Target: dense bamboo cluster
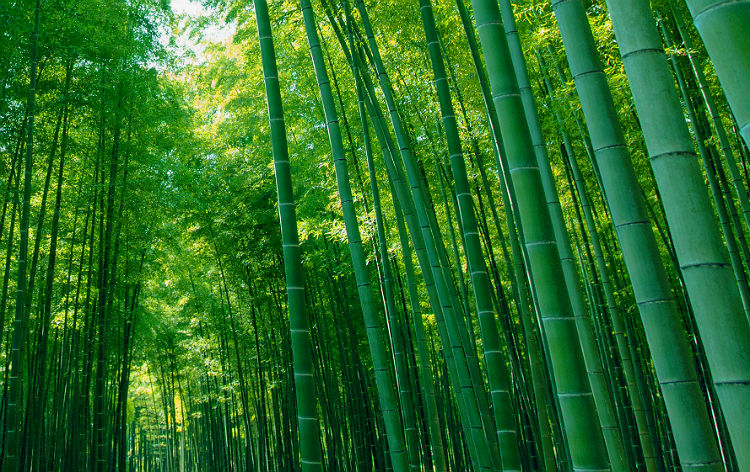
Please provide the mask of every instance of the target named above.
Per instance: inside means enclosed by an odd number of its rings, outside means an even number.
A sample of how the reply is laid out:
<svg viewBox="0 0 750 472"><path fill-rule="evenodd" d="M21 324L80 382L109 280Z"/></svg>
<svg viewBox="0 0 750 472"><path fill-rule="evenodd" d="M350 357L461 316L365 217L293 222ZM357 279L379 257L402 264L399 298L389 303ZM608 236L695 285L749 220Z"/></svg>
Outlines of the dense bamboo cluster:
<svg viewBox="0 0 750 472"><path fill-rule="evenodd" d="M185 4L142 0L3 0L0 4L0 250L3 272L0 306L0 359L3 369L0 399L0 468L4 471L520 471L750 471L750 150L750 0L678 0L393 0L207 1L190 15L176 14Z"/></svg>

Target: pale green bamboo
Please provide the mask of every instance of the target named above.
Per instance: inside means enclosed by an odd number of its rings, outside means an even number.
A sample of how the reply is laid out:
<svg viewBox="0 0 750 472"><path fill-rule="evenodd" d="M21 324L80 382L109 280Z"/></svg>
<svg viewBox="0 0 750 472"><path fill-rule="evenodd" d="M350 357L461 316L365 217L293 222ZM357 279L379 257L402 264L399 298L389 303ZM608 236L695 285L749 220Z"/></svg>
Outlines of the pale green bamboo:
<svg viewBox="0 0 750 472"><path fill-rule="evenodd" d="M562 36L571 70L586 119L601 180L636 298L663 396L669 413L682 466L689 470L720 470L721 459L695 369L695 360L683 328L679 312L671 291L647 213L645 204L616 113L611 93L601 66L589 23L581 0L551 0Z"/></svg>
<svg viewBox="0 0 750 472"><path fill-rule="evenodd" d="M750 325L745 315L739 291L705 186L703 176L656 27L656 23L647 0L631 0L627 6L611 0L607 3L635 103L679 263L721 408L731 437L740 471L750 471L750 413L750 342ZM750 21L750 2L747 15Z"/></svg>
<svg viewBox="0 0 750 472"><path fill-rule="evenodd" d="M590 239L600 283L608 313L611 319L618 351L621 360L630 399L636 421L639 436L647 471L658 471L662 468L655 454L655 449L648 425L647 414L644 407L643 397L641 390L644 386L639 386L638 377L631 357L623 315L620 308L615 299L611 280L606 266L598 232L591 208L585 181L580 171L570 139L563 126L563 122L558 108L550 104L554 112L566 152L578 193L586 225ZM553 90L542 56L538 56L543 77L549 95L552 96Z"/></svg>
<svg viewBox="0 0 750 472"><path fill-rule="evenodd" d="M750 93L748 93L748 77L750 77L750 0L686 0L696 28L700 34L736 120L745 143L750 147Z"/></svg>
<svg viewBox="0 0 750 472"><path fill-rule="evenodd" d="M709 87L706 77L701 65L697 63L693 54L694 46L679 11L673 8L673 16L680 36L685 47L686 53L692 67L707 110L710 116L722 154L726 162L742 212L745 224L750 232L750 197L747 186L744 185L738 166L736 157L729 142L725 128L712 92ZM737 231L745 234L741 225L737 225Z"/></svg>
<svg viewBox="0 0 750 472"><path fill-rule="evenodd" d="M714 204L727 248L744 307L746 316L750 321L750 288L745 274L736 239L731 228L729 218L722 194L716 180L716 173L704 142L705 136L702 129L698 124L698 119L681 69L678 63L676 55L672 54L669 58L682 95L683 105L687 112L692 128L698 150L706 175L713 198ZM664 39L672 43L669 33L663 21L659 21Z"/></svg>

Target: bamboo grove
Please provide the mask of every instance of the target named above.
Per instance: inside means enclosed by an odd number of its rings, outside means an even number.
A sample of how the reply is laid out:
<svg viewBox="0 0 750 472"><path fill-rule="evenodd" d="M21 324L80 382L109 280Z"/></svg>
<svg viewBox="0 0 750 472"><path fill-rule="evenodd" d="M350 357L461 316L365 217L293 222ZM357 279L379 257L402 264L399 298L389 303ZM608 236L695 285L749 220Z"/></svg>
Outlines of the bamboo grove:
<svg viewBox="0 0 750 472"><path fill-rule="evenodd" d="M0 302L0 467L4 471L394 471L750 471L750 0L282 0L172 0L0 0L0 263L3 269Z"/></svg>

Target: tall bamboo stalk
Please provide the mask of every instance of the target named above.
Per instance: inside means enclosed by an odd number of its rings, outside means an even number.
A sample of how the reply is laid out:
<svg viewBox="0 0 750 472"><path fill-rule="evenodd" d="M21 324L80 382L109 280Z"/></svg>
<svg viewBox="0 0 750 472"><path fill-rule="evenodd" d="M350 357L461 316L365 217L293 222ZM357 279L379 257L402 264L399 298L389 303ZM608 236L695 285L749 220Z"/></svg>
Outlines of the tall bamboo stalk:
<svg viewBox="0 0 750 472"><path fill-rule="evenodd" d="M647 0L632 0L626 8L619 2L610 2L609 9L633 95L680 266L717 393L732 439L740 470L750 470L750 449L739 445L750 443L750 415L746 414L750 393L750 324L745 316L736 282L705 186L703 177L656 27L656 23Z"/></svg>
<svg viewBox="0 0 750 472"><path fill-rule="evenodd" d="M698 381L691 347L688 343L649 221L645 204L624 140L610 91L603 72L586 14L581 0L553 0L552 4L567 53L567 57L586 119L601 180L636 298L664 399L669 412L681 461L684 467L717 470L721 467L721 459Z"/></svg>
<svg viewBox="0 0 750 472"><path fill-rule="evenodd" d="M11 352L11 370L8 382L7 433L3 471L15 472L24 465L20 447L20 435L22 431L20 421L23 410L23 388L24 356L27 348L26 343L28 312L26 308L26 299L31 296L26 292L27 284L27 276L26 272L28 252L29 234L30 206L32 179L34 140L34 129L38 60L39 27L40 19L40 0L36 0L34 14L34 22L32 34L32 47L29 68L30 83L27 104L26 133L27 131L26 152L24 163L23 194L21 202L21 214L19 232L19 250L17 275L15 317L14 316Z"/></svg>
<svg viewBox="0 0 750 472"><path fill-rule="evenodd" d="M540 316L549 350L565 432L567 436L574 468L608 469L609 463L597 412L592 396L574 317L565 285L563 271L546 203L537 189L543 188L521 99L501 16L496 2L489 0L473 0L475 19L486 62L499 124L505 139L505 149L519 210L532 277L540 309Z"/></svg>
<svg viewBox="0 0 750 472"><path fill-rule="evenodd" d="M338 122L338 117L319 39L314 14L309 0L301 0L301 5L307 37L323 106L335 170L338 190L344 216L350 254L353 266L375 374L381 411L385 424L392 467L397 472L406 472L409 468L409 460L400 411L391 369L390 362L382 332L382 328L372 296L359 227L349 180L348 168Z"/></svg>
<svg viewBox="0 0 750 472"><path fill-rule="evenodd" d="M300 465L302 470L307 472L322 471L320 432L317 415L316 388L313 372L313 358L310 331L305 300L305 293L291 172L277 66L269 14L266 0L254 0L263 68L270 127L271 131L279 215L283 248L292 353L300 444Z"/></svg>
<svg viewBox="0 0 750 472"><path fill-rule="evenodd" d="M513 8L509 0L501 0L499 4L502 19L504 23L512 60L518 82L524 111L529 130L557 244L567 288L578 330L588 375L598 412L610 462L614 470L626 470L632 467L632 459L626 452L614 407L614 401L608 389L601 357L597 348L592 322L592 318L583 299L580 277L571 248L570 237L566 228L553 177L546 145L542 134L537 108L529 80L527 66L514 17Z"/></svg>
<svg viewBox="0 0 750 472"><path fill-rule="evenodd" d="M509 389L509 382L505 356L501 348L495 312L491 298L492 288L482 251L462 149L444 63L437 35L431 4L429 0L420 0L419 4L434 76L434 81L438 96L446 138L458 205L458 214L462 224L464 248L482 334L482 341L494 412L503 470L519 470L521 466L516 435L516 429Z"/></svg>
<svg viewBox="0 0 750 472"><path fill-rule="evenodd" d="M661 469L659 462L648 426L648 415L645 409L648 402L644 402L643 395L643 385L639 386L638 377L630 352L627 337L627 330L620 307L615 299L611 278L605 262L602 247L593 214L585 180L582 175L569 137L562 124L562 118L559 110L552 105L564 145L566 157L569 162L580 200L586 226L593 250L596 267L607 310L612 323L619 355L622 363L630 400L632 404L638 430L639 437L646 465L646 471L656 471ZM541 71L549 94L552 95L552 85L546 70L546 66L540 53L539 58Z"/></svg>

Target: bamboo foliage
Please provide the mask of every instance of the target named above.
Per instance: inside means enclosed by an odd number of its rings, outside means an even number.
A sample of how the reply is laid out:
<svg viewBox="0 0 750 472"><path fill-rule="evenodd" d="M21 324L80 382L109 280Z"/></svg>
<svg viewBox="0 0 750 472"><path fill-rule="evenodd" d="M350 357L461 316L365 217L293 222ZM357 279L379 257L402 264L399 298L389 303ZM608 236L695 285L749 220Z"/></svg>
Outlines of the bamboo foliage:
<svg viewBox="0 0 750 472"><path fill-rule="evenodd" d="M628 2L445 0L250 2L223 0L205 3L64 0L0 4L0 253L4 262L0 298L0 359L6 372L0 383L0 468L7 471L430 471L747 470L750 303L749 266L750 170L744 91L747 1Z"/></svg>

